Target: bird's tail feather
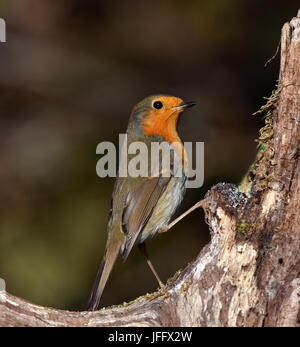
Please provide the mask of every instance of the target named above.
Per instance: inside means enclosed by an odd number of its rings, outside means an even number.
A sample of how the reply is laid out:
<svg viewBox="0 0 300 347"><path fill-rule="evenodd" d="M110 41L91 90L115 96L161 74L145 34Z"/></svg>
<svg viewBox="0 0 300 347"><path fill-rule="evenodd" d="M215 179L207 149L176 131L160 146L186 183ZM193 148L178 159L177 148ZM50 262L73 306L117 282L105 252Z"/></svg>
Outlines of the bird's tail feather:
<svg viewBox="0 0 300 347"><path fill-rule="evenodd" d="M120 250L120 246L118 247L108 248L105 253L105 254L101 263L95 280L93 286L89 299L86 309L90 311L94 311L98 308L103 291L112 269Z"/></svg>

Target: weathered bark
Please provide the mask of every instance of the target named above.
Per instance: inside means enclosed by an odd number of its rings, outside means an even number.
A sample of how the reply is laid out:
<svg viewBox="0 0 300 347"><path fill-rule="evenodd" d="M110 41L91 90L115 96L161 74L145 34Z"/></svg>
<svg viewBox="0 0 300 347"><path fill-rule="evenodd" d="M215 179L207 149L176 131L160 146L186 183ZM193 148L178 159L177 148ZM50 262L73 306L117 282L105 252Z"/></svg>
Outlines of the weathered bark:
<svg viewBox="0 0 300 347"><path fill-rule="evenodd" d="M261 111L265 113L266 125L261 131L258 141L260 145L256 160L245 177L240 189L230 184L218 184L210 189L204 200L205 216L211 232L211 242L203 248L195 261L189 265L171 281L166 290L141 297L128 304L105 309L95 312L71 312L38 306L4 292L0 292L0 325L19 326L300 326L300 182L299 178L300 110L300 10L297 18L285 24L282 30L280 75L278 87Z"/></svg>

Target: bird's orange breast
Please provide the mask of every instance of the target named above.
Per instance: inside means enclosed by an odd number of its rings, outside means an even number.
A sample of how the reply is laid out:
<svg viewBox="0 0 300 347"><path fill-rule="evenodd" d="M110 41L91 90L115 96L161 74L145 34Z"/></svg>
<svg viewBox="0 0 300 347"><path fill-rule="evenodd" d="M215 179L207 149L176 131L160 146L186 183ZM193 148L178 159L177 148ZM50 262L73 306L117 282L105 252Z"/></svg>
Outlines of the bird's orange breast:
<svg viewBox="0 0 300 347"><path fill-rule="evenodd" d="M173 145L174 148L182 160L183 168L185 165L185 161L186 159L184 147L180 138L176 130L179 113L171 109L160 113L154 111L150 111L148 115L144 119L142 126L143 131L146 136L160 136L164 138L164 140Z"/></svg>
<svg viewBox="0 0 300 347"><path fill-rule="evenodd" d="M174 111L166 111L158 115L157 112L152 112L150 111L148 115L145 119L142 126L144 134L148 136L154 135L161 136L169 143L176 142L176 141L181 142L181 141L176 130L177 123L179 114L174 114Z"/></svg>

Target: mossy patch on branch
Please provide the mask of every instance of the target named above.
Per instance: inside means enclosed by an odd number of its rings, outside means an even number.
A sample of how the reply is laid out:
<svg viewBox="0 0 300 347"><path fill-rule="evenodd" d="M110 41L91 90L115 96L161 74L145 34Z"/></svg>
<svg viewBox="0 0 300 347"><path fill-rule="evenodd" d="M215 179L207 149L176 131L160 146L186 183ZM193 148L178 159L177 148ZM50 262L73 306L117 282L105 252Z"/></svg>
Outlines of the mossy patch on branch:
<svg viewBox="0 0 300 347"><path fill-rule="evenodd" d="M241 232L244 236L249 236L254 232L256 228L256 224L251 222L244 219L242 219L237 226L237 231Z"/></svg>
<svg viewBox="0 0 300 347"><path fill-rule="evenodd" d="M145 299L143 300L151 301L157 298L158 297L163 296L164 298L168 298L169 296L168 291L167 293L167 288L161 289L163 288L158 288L158 290L154 292L150 293L146 293L145 295L140 296L133 300L129 302L124 302L120 304L116 305L113 305L101 308L101 310L113 309L114 308L126 307L131 305L139 301ZM166 287L167 287L173 284L174 282L179 276L182 271L180 268L172 277L167 280Z"/></svg>
<svg viewBox="0 0 300 347"><path fill-rule="evenodd" d="M263 190L268 188L268 183L272 180L273 176L272 172L269 172L269 168L273 166L273 159L274 151L271 145L271 140L273 136L273 113L276 108L277 103L280 93L282 87L278 86L272 93L270 97L264 97L267 101L259 110L253 113L253 115L262 115L262 117L265 121L265 125L259 130L259 137L255 140L258 144L257 146L258 150L254 161L246 174L243 178L241 182L238 187L240 191L247 195L249 197L251 193L252 184L255 178L259 178L260 182L260 188ZM260 167L259 173L259 177L257 177L258 169Z"/></svg>

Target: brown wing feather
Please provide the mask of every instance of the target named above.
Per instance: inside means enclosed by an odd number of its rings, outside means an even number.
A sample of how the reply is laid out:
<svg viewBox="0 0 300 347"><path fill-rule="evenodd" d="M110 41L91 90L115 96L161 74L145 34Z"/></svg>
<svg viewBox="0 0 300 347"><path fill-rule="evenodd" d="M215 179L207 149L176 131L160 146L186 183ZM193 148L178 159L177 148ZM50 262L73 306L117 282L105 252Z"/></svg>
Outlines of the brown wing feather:
<svg viewBox="0 0 300 347"><path fill-rule="evenodd" d="M128 192L126 207L123 212L122 219L122 225L126 233L126 240L122 255L123 261L127 258L140 233L147 223L152 214L153 210L168 184L171 177L160 177L147 178L136 190Z"/></svg>

